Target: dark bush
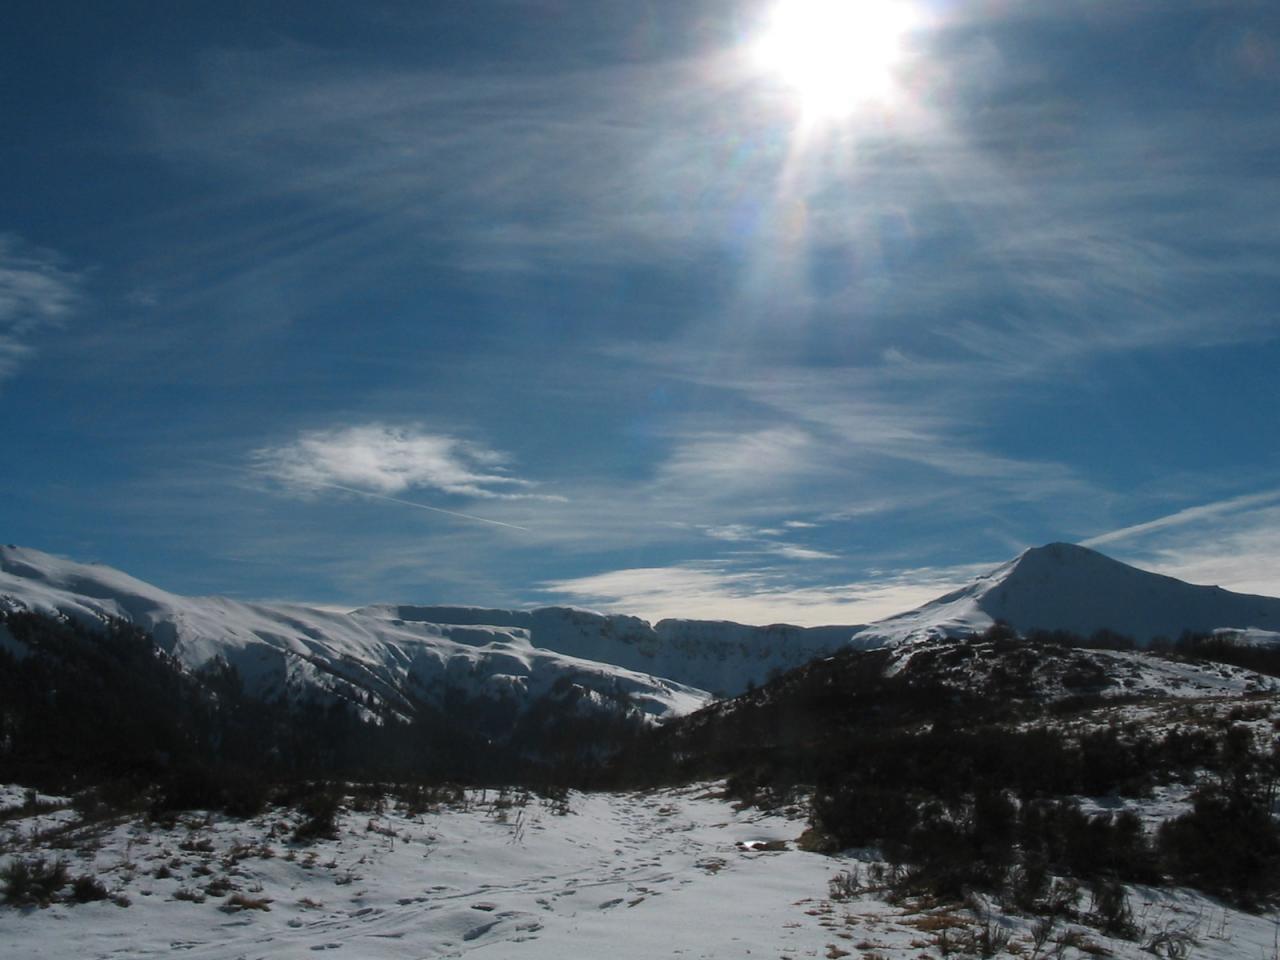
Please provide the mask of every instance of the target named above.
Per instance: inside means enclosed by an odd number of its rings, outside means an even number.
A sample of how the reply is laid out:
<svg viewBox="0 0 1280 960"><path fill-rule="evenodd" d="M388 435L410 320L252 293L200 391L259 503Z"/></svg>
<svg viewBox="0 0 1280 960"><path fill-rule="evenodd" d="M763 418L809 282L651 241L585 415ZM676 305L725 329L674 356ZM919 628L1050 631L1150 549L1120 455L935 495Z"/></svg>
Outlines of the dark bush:
<svg viewBox="0 0 1280 960"><path fill-rule="evenodd" d="M109 896L105 886L95 877L88 875L82 875L75 880L72 885L72 896L76 903L85 903L104 900Z"/></svg>
<svg viewBox="0 0 1280 960"><path fill-rule="evenodd" d="M1265 900L1280 885L1280 835L1268 810L1260 801L1244 796L1229 797L1211 793L1202 793L1195 798L1192 811L1162 825L1158 833L1158 849L1164 869L1174 881L1223 895L1243 904L1253 906Z"/></svg>
<svg viewBox="0 0 1280 960"><path fill-rule="evenodd" d="M305 818L294 831L294 841L306 843L322 839L334 839L337 834L336 818L340 808L339 799L332 790L324 786L320 786L301 799L298 808Z"/></svg>
<svg viewBox="0 0 1280 960"><path fill-rule="evenodd" d="M68 869L66 861L60 858L50 862L41 857L30 860L14 859L0 872L0 882L3 886L3 895L6 903L13 906L49 903L68 882Z"/></svg>
<svg viewBox="0 0 1280 960"><path fill-rule="evenodd" d="M33 902L33 875L32 862L14 858L0 872L0 882L5 902L10 905L18 906Z"/></svg>

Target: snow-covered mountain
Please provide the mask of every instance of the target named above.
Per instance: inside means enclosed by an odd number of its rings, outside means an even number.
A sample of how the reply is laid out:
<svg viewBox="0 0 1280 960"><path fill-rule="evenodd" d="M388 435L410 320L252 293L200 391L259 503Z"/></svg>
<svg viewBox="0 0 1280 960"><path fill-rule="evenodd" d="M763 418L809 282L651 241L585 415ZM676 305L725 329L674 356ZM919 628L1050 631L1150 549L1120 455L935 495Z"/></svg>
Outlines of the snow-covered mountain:
<svg viewBox="0 0 1280 960"><path fill-rule="evenodd" d="M1079 546L1053 544L1030 550L967 587L910 611L868 626L752 626L728 622L665 620L653 625L638 618L559 607L520 611L441 606L378 605L342 613L298 605L177 596L106 566L83 564L17 546L0 547L0 607L62 613L85 621L117 616L148 630L164 650L192 669L220 657L236 667L251 695L292 700L318 694L364 703L368 698L406 712L414 701L440 704L447 688L474 697L528 702L571 684L596 703L624 695L654 718L685 714L719 696L736 694L779 673L842 648L890 646L979 633L1000 619L1020 630L1057 629L1087 635L1104 628L1145 641L1157 636L1175 638L1185 631L1237 630L1253 642L1280 642L1280 599L1243 595L1144 572ZM14 640L0 634L0 645L12 647Z"/></svg>
<svg viewBox="0 0 1280 960"><path fill-rule="evenodd" d="M244 603L220 597L190 598L172 594L109 567L78 563L30 549L0 545L0 607L63 614L90 623L104 617L122 618L150 632L164 651L194 670L220 657L237 669L249 694L265 699L336 698L363 704L369 696L393 709L409 713L414 700L440 704L448 688L471 697L527 702L571 685L590 700L602 703L622 695L654 718L690 712L711 699L704 691L617 666L534 646L526 628L498 625L453 625L395 620L359 613L344 614L292 604ZM2 642L12 650L15 640L6 636Z"/></svg>
<svg viewBox="0 0 1280 960"><path fill-rule="evenodd" d="M578 658L601 660L639 672L667 678L720 695L740 693L753 683L762 683L772 673L789 669L845 646L858 626L828 626L807 628L783 624L752 626L732 622L667 619L654 624L626 615L606 615L573 608L549 607L526 611L440 606L375 606L359 609L355 614L398 622L502 627L526 630L534 646Z"/></svg>
<svg viewBox="0 0 1280 960"><path fill-rule="evenodd" d="M912 610L855 631L853 645L867 648L980 633L1000 619L1024 634L1033 630L1063 630L1086 636L1104 628L1146 643L1157 637L1176 639L1185 631L1204 633L1226 630L1244 634L1253 642L1280 641L1280 599L1234 593L1215 586L1199 586L1135 568L1085 548L1061 542L1031 549L964 588Z"/></svg>

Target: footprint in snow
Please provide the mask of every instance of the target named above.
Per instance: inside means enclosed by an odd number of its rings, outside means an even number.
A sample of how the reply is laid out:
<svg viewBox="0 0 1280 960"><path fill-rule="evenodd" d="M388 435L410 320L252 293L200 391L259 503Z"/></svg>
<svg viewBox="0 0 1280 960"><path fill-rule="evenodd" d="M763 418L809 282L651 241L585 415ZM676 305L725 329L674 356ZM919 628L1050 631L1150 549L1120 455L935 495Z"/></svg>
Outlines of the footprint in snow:
<svg viewBox="0 0 1280 960"><path fill-rule="evenodd" d="M600 903L598 908L601 910L606 910L617 906L623 902L623 898L616 898Z"/></svg>

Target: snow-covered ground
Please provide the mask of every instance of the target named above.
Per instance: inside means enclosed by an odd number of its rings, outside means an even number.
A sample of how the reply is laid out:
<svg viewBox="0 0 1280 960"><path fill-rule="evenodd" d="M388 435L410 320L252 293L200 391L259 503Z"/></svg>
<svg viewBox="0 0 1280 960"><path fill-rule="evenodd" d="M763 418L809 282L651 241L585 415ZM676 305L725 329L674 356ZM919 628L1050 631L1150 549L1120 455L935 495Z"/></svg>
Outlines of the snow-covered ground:
<svg viewBox="0 0 1280 960"><path fill-rule="evenodd" d="M735 809L712 784L643 794L570 794L564 803L508 792L471 792L464 802L415 816L390 804L380 811L343 812L338 838L300 846L290 839L298 815L277 811L248 822L188 815L168 829L134 818L33 841L33 831L67 826L70 811L0 822L0 841L9 858L64 844L72 876L94 873L115 899L86 904L0 909L0 939L6 959L177 956L193 958L299 958L323 955L369 958L495 957L561 960L565 957L653 958L936 957L982 931L984 923L1011 936L1006 952L1033 956L1031 920L914 903L890 905L873 886L871 864L799 851L794 842L806 826L801 815ZM1111 940L1083 927L1062 926L1053 933L1070 959L1100 948L1137 960L1161 931L1194 939L1191 956L1211 958L1275 958L1277 917L1244 914L1188 891L1133 889L1132 912L1145 933L1136 941ZM833 900L832 877L851 873L862 882ZM0 795L21 802L23 791L12 787Z"/></svg>

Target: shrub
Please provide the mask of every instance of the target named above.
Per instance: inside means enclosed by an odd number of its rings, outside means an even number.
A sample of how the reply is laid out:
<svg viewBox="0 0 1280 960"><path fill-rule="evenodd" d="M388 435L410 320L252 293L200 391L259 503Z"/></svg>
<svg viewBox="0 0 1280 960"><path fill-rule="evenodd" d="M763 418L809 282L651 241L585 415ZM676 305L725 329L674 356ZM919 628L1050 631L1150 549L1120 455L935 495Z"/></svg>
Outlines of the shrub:
<svg viewBox="0 0 1280 960"><path fill-rule="evenodd" d="M69 883L68 865L64 859L59 858L50 863L41 858L36 861L36 865L33 871L33 888L39 903L46 903L53 899L61 889Z"/></svg>
<svg viewBox="0 0 1280 960"><path fill-rule="evenodd" d="M1201 794L1194 799L1193 811L1162 824L1158 834L1158 849L1166 870L1174 881L1228 896L1241 904L1252 905L1275 891L1280 882L1280 833L1263 803L1244 796L1226 797L1213 794Z"/></svg>
<svg viewBox="0 0 1280 960"><path fill-rule="evenodd" d="M310 842L320 839L334 839L337 832L336 818L340 808L337 796L327 789L321 789L303 798L298 807L305 818L294 832L294 840L300 842Z"/></svg>
<svg viewBox="0 0 1280 960"><path fill-rule="evenodd" d="M86 874L76 878L72 885L72 897L76 903L85 903L105 900L109 896L106 888L97 878Z"/></svg>
<svg viewBox="0 0 1280 960"><path fill-rule="evenodd" d="M859 865L855 863L851 870L841 872L832 877L829 882L829 898L836 901L844 901L856 898L862 889Z"/></svg>
<svg viewBox="0 0 1280 960"><path fill-rule="evenodd" d="M1138 933L1128 901L1127 890L1118 881L1103 879L1095 882L1091 889L1093 906L1092 918L1098 929L1111 936L1132 940Z"/></svg>
<svg viewBox="0 0 1280 960"><path fill-rule="evenodd" d="M33 888L32 881L32 865L27 861L15 858L0 871L0 880L3 884L3 895L6 903L12 905L21 905L31 902Z"/></svg>
<svg viewBox="0 0 1280 960"><path fill-rule="evenodd" d="M31 860L13 859L0 873L0 881L3 885L3 895L6 903L16 906L49 903L68 882L68 869L66 861L60 858L51 863L42 857Z"/></svg>

